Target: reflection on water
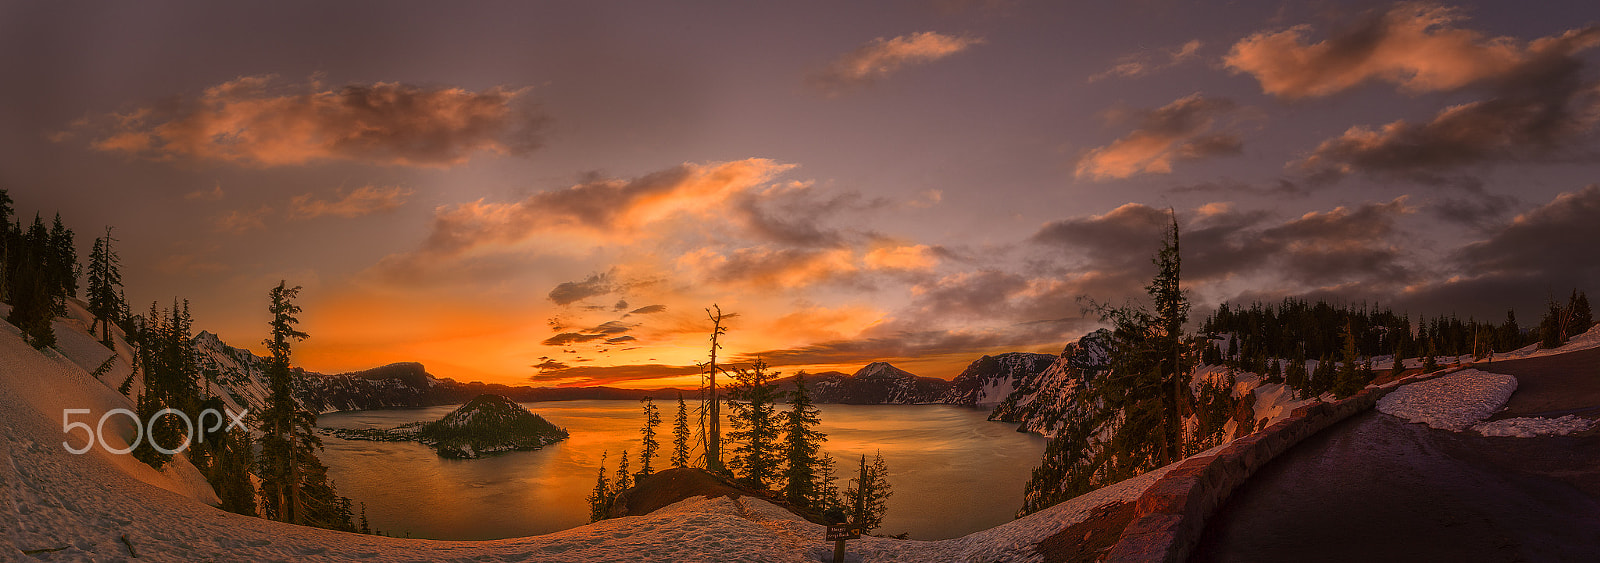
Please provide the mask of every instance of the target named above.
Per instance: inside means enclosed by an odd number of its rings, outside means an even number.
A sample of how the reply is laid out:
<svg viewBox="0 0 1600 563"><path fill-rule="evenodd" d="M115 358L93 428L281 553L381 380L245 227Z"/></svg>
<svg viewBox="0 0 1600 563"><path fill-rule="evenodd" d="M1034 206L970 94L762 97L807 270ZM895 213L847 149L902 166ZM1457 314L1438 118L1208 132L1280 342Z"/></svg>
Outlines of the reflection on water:
<svg viewBox="0 0 1600 563"><path fill-rule="evenodd" d="M527 408L569 431L571 438L538 451L510 453L476 460L447 460L418 443L348 441L325 436L326 451L322 457L341 494L365 504L372 526L389 534L438 539L477 540L539 535L588 523L587 495L592 490L601 453L608 452L608 474L615 470L621 450L630 450L630 466L637 471L642 415L638 401L597 401L525 402ZM829 434L824 449L836 457L841 490L856 470L859 456L881 450L887 462L894 491L881 533L908 532L913 539L940 539L956 537L1009 521L1020 506L1026 480L1043 453L1045 439L1015 432L1015 425L985 421L987 412L944 405L820 405L823 432ZM454 406L334 413L319 418L322 426L350 428L385 428L409 422L435 420L454 410ZM663 424L657 431L663 450L654 462L658 468L667 465L676 403L661 400Z"/></svg>

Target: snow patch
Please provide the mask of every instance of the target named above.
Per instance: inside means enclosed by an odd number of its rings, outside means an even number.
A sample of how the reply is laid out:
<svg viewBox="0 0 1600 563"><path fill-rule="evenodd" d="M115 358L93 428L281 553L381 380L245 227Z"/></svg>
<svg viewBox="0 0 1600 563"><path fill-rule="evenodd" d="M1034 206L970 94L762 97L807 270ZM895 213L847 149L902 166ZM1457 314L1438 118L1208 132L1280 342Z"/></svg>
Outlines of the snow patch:
<svg viewBox="0 0 1600 563"><path fill-rule="evenodd" d="M1564 435L1585 431L1592 427L1597 422L1573 415L1569 415L1554 419L1533 417L1504 419L1475 425L1472 429L1485 436L1521 437L1526 438L1542 435Z"/></svg>
<svg viewBox="0 0 1600 563"><path fill-rule="evenodd" d="M1423 423L1434 428L1460 432L1485 419L1504 406L1517 387L1517 381L1514 376L1467 369L1432 380L1405 385L1390 393L1379 401L1377 407L1379 411L1414 422Z"/></svg>

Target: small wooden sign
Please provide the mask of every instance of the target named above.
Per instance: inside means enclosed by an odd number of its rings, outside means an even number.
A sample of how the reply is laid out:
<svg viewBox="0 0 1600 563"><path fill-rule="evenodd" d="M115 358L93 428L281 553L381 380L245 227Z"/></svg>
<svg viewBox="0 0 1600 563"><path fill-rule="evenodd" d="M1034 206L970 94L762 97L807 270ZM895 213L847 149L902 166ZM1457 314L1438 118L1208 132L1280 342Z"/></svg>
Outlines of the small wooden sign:
<svg viewBox="0 0 1600 563"><path fill-rule="evenodd" d="M832 541L859 539L861 536L862 530L859 526L845 525L829 525L827 530L826 541Z"/></svg>

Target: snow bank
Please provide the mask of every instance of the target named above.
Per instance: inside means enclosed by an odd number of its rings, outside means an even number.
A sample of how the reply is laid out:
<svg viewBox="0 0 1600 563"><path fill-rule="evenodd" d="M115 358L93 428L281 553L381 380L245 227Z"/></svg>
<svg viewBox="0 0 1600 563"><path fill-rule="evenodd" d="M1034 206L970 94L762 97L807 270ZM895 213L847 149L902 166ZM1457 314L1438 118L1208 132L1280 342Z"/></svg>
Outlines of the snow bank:
<svg viewBox="0 0 1600 563"><path fill-rule="evenodd" d="M1424 423L1433 428L1461 431L1486 418L1504 406L1517 386L1516 378L1509 375L1490 373L1474 369L1467 369L1432 380L1405 385L1390 393L1379 401L1377 407L1379 411L1415 422Z"/></svg>
<svg viewBox="0 0 1600 563"><path fill-rule="evenodd" d="M1532 437L1539 435L1564 435L1589 430L1597 421L1585 419L1572 414L1555 419L1543 418L1513 418L1484 423L1473 426L1472 429L1485 436Z"/></svg>

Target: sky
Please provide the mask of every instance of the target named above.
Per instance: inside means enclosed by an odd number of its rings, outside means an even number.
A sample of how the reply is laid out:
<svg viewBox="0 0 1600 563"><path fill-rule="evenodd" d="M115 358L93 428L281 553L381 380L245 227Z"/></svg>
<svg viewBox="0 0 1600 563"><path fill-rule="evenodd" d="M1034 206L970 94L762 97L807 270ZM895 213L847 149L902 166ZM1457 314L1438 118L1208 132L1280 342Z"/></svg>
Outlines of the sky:
<svg viewBox="0 0 1600 563"><path fill-rule="evenodd" d="M1180 223L1184 282L1199 318L1217 305L1298 297L1499 321L1513 308L1524 325L1535 323L1547 299L1600 288L1600 5L1590 2L1118 2L907 0L884 2L548 2L0 3L0 183L21 213L61 214L83 252L111 226L133 310L187 298L197 327L259 352L267 331L267 291L281 280L303 287L298 366L330 373L419 360L437 377L532 385L694 386L707 354L711 306L729 315L720 358L747 363L759 357L782 372L856 369L880 359L920 375L949 378L984 353L1056 351L1100 323L1084 306L1140 298L1168 220Z"/></svg>

